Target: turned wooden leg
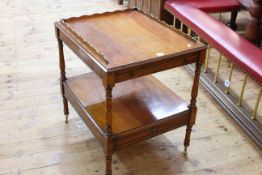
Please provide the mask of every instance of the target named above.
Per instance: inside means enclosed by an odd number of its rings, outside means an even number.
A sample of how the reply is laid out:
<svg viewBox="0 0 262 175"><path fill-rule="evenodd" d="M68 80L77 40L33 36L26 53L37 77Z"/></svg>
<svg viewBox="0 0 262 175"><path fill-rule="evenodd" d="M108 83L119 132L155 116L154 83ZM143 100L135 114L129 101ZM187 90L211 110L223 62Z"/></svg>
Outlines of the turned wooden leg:
<svg viewBox="0 0 262 175"><path fill-rule="evenodd" d="M68 123L68 116L69 114L68 103L67 99L63 96L63 100L64 110L65 119L65 123Z"/></svg>
<svg viewBox="0 0 262 175"><path fill-rule="evenodd" d="M232 30L236 31L237 29L236 19L238 14L238 11L234 11L230 13L232 14L231 15L230 22L226 25L229 26Z"/></svg>
<svg viewBox="0 0 262 175"><path fill-rule="evenodd" d="M106 155L106 170L105 175L112 175L112 155L108 154L110 155Z"/></svg>
<svg viewBox="0 0 262 175"><path fill-rule="evenodd" d="M106 102L105 106L106 114L106 129L107 143L105 152L106 154L106 170L105 175L111 175L112 173L112 158L113 150L112 133L112 87L114 86L106 85L105 84L106 96ZM105 83L106 84L109 82Z"/></svg>
<svg viewBox="0 0 262 175"><path fill-rule="evenodd" d="M191 130L192 127L191 126L187 126L185 138L184 143L184 154L187 155L187 150L190 144L190 139L192 128Z"/></svg>
<svg viewBox="0 0 262 175"><path fill-rule="evenodd" d="M60 30L56 29L56 33L58 44L59 54L59 58L60 74L60 84L61 92L63 100L64 112L65 118L65 122L68 123L68 114L69 116L68 102L66 98L65 99L64 88L63 82L66 81L67 77L66 79L65 66L64 54L63 47L63 43L59 38L59 31Z"/></svg>
<svg viewBox="0 0 262 175"><path fill-rule="evenodd" d="M189 121L188 121L185 138L184 143L185 150L184 150L185 155L187 155L187 150L190 143L190 139L192 128L193 125L195 124L196 116L197 109L196 104L196 100L198 93L199 80L201 69L202 63L205 61L206 53L205 51L202 51L200 55L200 57L197 63L196 62L196 66L194 78L193 85L191 93L191 98L189 107L190 111Z"/></svg>

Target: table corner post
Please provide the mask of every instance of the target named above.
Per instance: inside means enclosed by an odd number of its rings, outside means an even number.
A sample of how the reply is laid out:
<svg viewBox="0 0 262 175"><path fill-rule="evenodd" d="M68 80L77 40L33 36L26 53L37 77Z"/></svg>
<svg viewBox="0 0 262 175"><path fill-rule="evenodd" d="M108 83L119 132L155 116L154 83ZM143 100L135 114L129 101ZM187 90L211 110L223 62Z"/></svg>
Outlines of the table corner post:
<svg viewBox="0 0 262 175"><path fill-rule="evenodd" d="M184 148L185 146L184 152L185 150L185 155L187 154L187 150L190 144L190 139L192 128L195 123L197 110L196 101L198 93L199 82L201 71L201 67L206 57L206 50L202 50L204 51L201 51L199 57L196 62L195 65L195 70L193 84L191 94L191 98L189 106L190 112L189 117L190 117L189 121L187 125L185 138L184 143Z"/></svg>
<svg viewBox="0 0 262 175"><path fill-rule="evenodd" d="M68 102L65 96L64 86L63 82L67 80L66 76L65 67L66 69L64 55L63 44L62 40L60 38L60 31L55 24L55 28L56 36L58 44L59 58L60 75L60 84L61 92L63 100L64 112L65 118L65 122L68 123L68 114L69 116Z"/></svg>
<svg viewBox="0 0 262 175"><path fill-rule="evenodd" d="M103 82L105 90L105 95L106 101L105 99L106 105L105 103L106 124L105 128L106 140L106 151L105 149L106 157L106 175L111 175L112 173L112 160L113 148L112 129L112 94L113 88L115 85L115 83L114 74L110 73L109 72L103 80Z"/></svg>

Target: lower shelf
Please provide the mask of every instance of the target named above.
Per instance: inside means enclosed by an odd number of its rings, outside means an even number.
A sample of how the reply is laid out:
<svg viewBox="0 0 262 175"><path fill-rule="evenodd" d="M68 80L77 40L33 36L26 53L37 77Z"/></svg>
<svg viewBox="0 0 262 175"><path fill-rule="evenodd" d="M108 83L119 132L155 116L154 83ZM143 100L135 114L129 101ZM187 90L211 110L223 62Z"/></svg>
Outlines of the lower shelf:
<svg viewBox="0 0 262 175"><path fill-rule="evenodd" d="M130 144L130 142L136 142L162 133L167 131L187 124L188 122L190 112L185 101L183 100L166 87L159 81L152 76L148 76L139 78L119 83L113 88L112 113L112 126L113 138L115 138L115 145L120 147L124 145ZM100 78L93 73L89 73L70 78L64 83L65 89L65 95L96 136L100 137L99 141L104 142L105 134L104 135L106 121L105 118L105 91Z"/></svg>

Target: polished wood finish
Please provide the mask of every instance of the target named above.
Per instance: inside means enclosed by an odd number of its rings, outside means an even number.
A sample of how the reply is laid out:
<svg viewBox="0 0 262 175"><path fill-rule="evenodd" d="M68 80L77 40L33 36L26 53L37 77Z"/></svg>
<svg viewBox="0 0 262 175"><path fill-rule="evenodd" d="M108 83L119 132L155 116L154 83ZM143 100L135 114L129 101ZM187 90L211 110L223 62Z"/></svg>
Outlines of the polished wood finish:
<svg viewBox="0 0 262 175"><path fill-rule="evenodd" d="M102 67L111 71L126 69L134 65L143 64L149 61L153 61L157 59L161 59L161 56L172 56L183 51L191 51L196 48L199 48L200 44L188 38L187 40L180 32L173 32L173 29L165 26L158 22L152 22L152 18L140 14L143 13L135 10L126 10L124 14L121 10L114 13L99 14L91 16L83 16L77 19L73 18L63 20L63 22L69 31L80 39L88 52L95 54Z"/></svg>
<svg viewBox="0 0 262 175"><path fill-rule="evenodd" d="M118 11L66 19L55 24L58 40L61 46L61 40L67 44L95 73L78 76L69 79L63 78L65 69L63 54L60 52L60 66L63 85L62 86L64 90L62 94L72 105L77 111L103 146L106 157L106 175L112 174L112 156L115 151L123 147L163 133L182 126L187 125L185 141L185 148L189 145L191 130L196 118L196 100L198 88L199 76L199 71L202 64L204 62L206 46L175 30L166 24L139 11L127 9L128 10ZM187 107L186 103L159 82L150 76L142 78L137 78L157 72L196 62L196 69L194 81L192 89L192 95L189 107ZM135 78L139 79L131 80Z"/></svg>
<svg viewBox="0 0 262 175"><path fill-rule="evenodd" d="M79 106L88 111L88 115L85 117L92 117L89 119L85 119L97 124L99 128L98 131L106 131L111 130L113 131L105 134L113 134L115 143L114 144L116 149L123 146L120 138L128 140L133 138L123 138L123 136L131 137L135 138L135 133L140 132L141 128L148 129L153 127L166 130L165 125L161 126L165 120L170 120L170 125L175 128L187 123L187 118L182 119L182 115L188 115L189 108L187 107L187 103L179 97L157 80L151 76L148 76L127 81L117 84L114 89L113 94L110 95L111 89L105 92L103 85L98 76L92 73L82 75L70 78L65 82L66 92L66 97L69 99L73 98L78 100ZM108 99L110 102L113 95L112 104L106 105L107 110L104 109ZM104 117L110 110L110 119ZM111 121L112 116L112 124L107 124L107 121ZM105 100L105 96L110 98ZM152 129L152 137L154 133ZM107 128L111 125L110 129Z"/></svg>
<svg viewBox="0 0 262 175"><path fill-rule="evenodd" d="M187 147L189 146L191 133L192 128L195 123L196 117L197 108L196 104L196 100L198 93L199 80L200 76L202 63L200 62L196 62L196 66L195 70L194 77L193 85L191 93L191 98L189 107L191 114L189 122L187 124L186 134L184 143L185 147L185 151L187 152ZM204 58L206 57L206 53L202 52L201 53L200 58Z"/></svg>
<svg viewBox="0 0 262 175"><path fill-rule="evenodd" d="M65 94L64 89L64 87L63 82L67 80L65 70L65 62L64 57L63 44L61 40L60 40L58 36L59 36L59 31L60 30L56 29L56 35L58 44L59 56L60 75L61 76L60 81L60 87L62 95L64 108L65 121L67 124L68 120L69 111L68 106L68 102L64 95Z"/></svg>

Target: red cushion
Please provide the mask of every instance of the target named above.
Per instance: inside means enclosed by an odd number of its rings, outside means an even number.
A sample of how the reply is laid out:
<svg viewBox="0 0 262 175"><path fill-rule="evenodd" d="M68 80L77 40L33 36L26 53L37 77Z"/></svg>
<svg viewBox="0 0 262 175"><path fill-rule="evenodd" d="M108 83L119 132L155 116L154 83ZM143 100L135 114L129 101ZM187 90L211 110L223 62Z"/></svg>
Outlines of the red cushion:
<svg viewBox="0 0 262 175"><path fill-rule="evenodd" d="M241 36L240 36L232 30L219 21L200 10L191 6L182 4L175 1L167 1L164 8L177 17L198 34L213 47L220 51L223 55L230 59L246 72L250 74L256 81L262 83L262 50L258 48L254 45Z"/></svg>
<svg viewBox="0 0 262 175"><path fill-rule="evenodd" d="M190 5L196 8L200 9L205 12L209 13L222 12L228 12L233 11L240 10L240 4L239 0L170 0L170 2L168 3L177 2L175 3Z"/></svg>

